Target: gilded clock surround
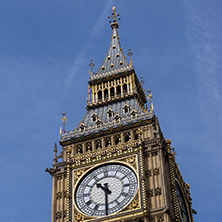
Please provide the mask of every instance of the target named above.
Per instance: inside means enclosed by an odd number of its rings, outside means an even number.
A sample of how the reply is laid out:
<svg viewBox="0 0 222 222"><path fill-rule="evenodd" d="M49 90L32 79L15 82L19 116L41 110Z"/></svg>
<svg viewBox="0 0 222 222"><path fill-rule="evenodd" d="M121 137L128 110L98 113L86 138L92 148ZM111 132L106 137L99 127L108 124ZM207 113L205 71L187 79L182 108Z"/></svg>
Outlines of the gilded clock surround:
<svg viewBox="0 0 222 222"><path fill-rule="evenodd" d="M119 27L119 15L113 7L110 19L110 23L112 30L112 36L109 50L97 72L93 72L93 61L90 62L90 66L87 104L86 107L87 112L76 128L71 131L66 131L65 126L67 120L65 112L61 118L63 126L60 130L60 139L59 143L62 148L61 154L57 154L57 145L54 146L54 155L52 168L45 170L52 175L52 205L51 222L65 222L100 221L107 222L115 221L128 222L132 221L141 222L171 222L175 221L182 222L179 215L178 206L177 186L179 186L184 203L188 216L188 221L193 222L193 216L192 201L190 193L190 185L184 181L175 159L176 153L174 148L171 148L171 141L164 139L159 123L158 119L155 114L152 101L153 96L150 90L145 91L143 88L144 80L139 81L133 66L131 49L128 54L130 60L128 63L121 47L117 30ZM132 169L139 181L138 188L135 195L129 203L121 210L113 214L101 217L92 217L85 214L77 208L74 198L76 186L87 173L92 171L95 167L102 166L109 163L120 163L125 165Z"/></svg>
<svg viewBox="0 0 222 222"><path fill-rule="evenodd" d="M113 163L111 164L122 164L127 166L134 171L134 172L137 177L138 182L139 180L139 175L138 156L134 154L127 157L120 158L114 161L113 160L107 161L106 160L105 164ZM73 173L73 197L74 197L75 190L76 192L75 186L84 176L86 174L96 168L104 165L104 163L100 163L93 166L86 166L76 170L74 168ZM141 209L141 202L139 194L140 193L140 189L139 184L137 190L137 191L133 198L134 199L121 210L116 213L109 216L110 218L116 215L121 215L119 214L123 213L131 212L135 210ZM84 221L92 221L96 219L95 217L91 217L81 212L76 205L75 201L73 199L73 206L74 204L73 212L74 210L73 214L75 216L74 212L78 212L76 217L74 216L73 221L78 221L77 217L81 217L83 222ZM108 218L103 219L101 216L100 221L108 220L106 219Z"/></svg>

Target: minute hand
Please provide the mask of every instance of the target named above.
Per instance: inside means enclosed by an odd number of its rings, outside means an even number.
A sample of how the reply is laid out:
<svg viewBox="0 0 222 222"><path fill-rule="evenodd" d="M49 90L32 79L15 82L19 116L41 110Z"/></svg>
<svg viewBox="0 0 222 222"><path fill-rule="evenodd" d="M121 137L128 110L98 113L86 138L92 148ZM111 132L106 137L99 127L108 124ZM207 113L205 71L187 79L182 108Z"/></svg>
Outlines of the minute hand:
<svg viewBox="0 0 222 222"><path fill-rule="evenodd" d="M105 193L105 207L106 215L108 215L108 194L109 194L113 193L109 190L108 186L108 183L104 183L104 186L102 186L99 182L97 185L97 188L101 188Z"/></svg>

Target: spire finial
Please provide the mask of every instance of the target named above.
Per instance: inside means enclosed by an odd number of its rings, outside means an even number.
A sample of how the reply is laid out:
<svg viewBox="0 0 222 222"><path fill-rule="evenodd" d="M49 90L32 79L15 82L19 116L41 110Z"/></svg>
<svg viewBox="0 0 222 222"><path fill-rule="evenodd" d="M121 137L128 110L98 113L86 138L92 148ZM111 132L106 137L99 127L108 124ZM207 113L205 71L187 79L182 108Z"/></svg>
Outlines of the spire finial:
<svg viewBox="0 0 222 222"><path fill-rule="evenodd" d="M117 20L122 20L119 18L119 14L117 13L116 12L115 6L113 6L112 11L112 16L111 14L108 18L110 19L110 22L112 29L115 28L117 29L119 26Z"/></svg>
<svg viewBox="0 0 222 222"><path fill-rule="evenodd" d="M130 48L129 47L129 51L128 55L130 59L130 67L132 67L132 57L133 53L132 53Z"/></svg>
<svg viewBox="0 0 222 222"><path fill-rule="evenodd" d="M92 63L93 61L91 58L89 66L91 67L91 71L89 71L89 76L91 76L92 78L93 72L93 68L94 64Z"/></svg>

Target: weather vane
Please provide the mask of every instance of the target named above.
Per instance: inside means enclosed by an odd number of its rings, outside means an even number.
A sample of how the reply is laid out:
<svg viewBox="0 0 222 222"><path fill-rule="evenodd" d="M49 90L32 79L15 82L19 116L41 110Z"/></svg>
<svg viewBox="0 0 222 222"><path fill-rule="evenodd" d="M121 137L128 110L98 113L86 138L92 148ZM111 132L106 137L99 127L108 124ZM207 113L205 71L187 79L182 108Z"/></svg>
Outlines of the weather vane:
<svg viewBox="0 0 222 222"><path fill-rule="evenodd" d="M60 130L60 134L65 133L65 121L67 121L66 114L64 111L62 114L63 118L62 116L61 119L63 123L63 129L61 133L61 127Z"/></svg>

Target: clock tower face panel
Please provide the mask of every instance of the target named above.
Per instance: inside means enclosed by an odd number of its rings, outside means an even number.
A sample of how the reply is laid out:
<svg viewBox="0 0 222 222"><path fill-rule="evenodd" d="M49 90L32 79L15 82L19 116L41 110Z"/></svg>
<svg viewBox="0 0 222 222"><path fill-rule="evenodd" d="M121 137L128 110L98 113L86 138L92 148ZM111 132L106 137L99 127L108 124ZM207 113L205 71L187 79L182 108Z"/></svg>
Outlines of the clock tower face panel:
<svg viewBox="0 0 222 222"><path fill-rule="evenodd" d="M127 206L131 202L135 195L137 191L138 187L138 180L136 175L133 169L124 164L120 163L106 163L94 168L86 173L80 180L77 184L76 188L74 188L74 203L81 212L86 215L94 217L101 217L114 214L118 212Z"/></svg>

